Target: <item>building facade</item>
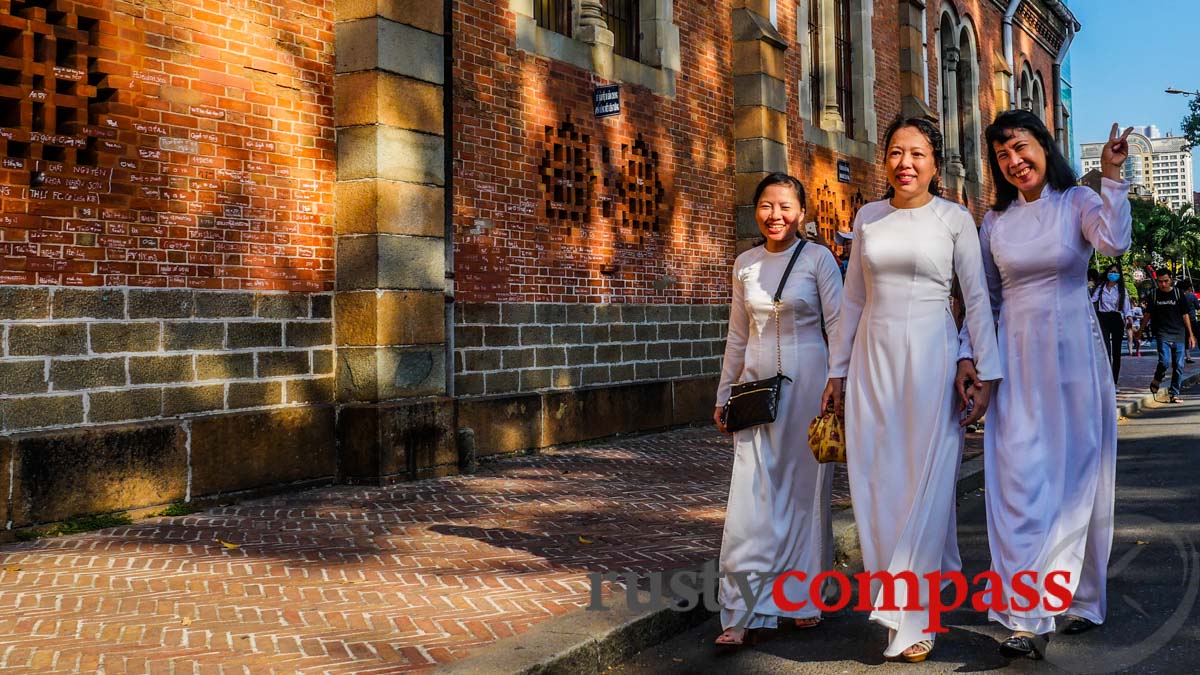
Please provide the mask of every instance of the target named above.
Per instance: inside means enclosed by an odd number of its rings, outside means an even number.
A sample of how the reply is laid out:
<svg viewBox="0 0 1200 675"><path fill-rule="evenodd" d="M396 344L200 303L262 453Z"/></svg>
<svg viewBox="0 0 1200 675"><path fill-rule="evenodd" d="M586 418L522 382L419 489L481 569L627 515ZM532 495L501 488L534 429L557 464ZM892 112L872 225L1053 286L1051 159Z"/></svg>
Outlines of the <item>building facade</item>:
<svg viewBox="0 0 1200 675"><path fill-rule="evenodd" d="M992 195L980 134L997 112L1018 104L1038 113L1066 146L1060 68L1078 23L1058 0L717 0L701 3L654 0L352 2L190 2L130 4L104 0L0 0L3 186L0 288L0 489L3 520L15 529L86 513L151 508L177 500L215 499L330 481L388 481L454 472L475 457L708 420L720 365L734 257L758 238L750 204L754 185L770 171L789 171L804 180L816 240L849 229L857 207L883 195L882 134L895 115L932 117L946 134L945 192L981 218Z"/></svg>
<svg viewBox="0 0 1200 675"><path fill-rule="evenodd" d="M1190 150L1185 150L1186 138L1170 136L1159 136L1157 126L1135 127L1135 132L1129 135L1130 155L1123 170L1126 179L1148 191L1155 200L1173 209L1193 202L1194 164ZM1084 172L1099 169L1104 143L1084 143L1080 149Z"/></svg>

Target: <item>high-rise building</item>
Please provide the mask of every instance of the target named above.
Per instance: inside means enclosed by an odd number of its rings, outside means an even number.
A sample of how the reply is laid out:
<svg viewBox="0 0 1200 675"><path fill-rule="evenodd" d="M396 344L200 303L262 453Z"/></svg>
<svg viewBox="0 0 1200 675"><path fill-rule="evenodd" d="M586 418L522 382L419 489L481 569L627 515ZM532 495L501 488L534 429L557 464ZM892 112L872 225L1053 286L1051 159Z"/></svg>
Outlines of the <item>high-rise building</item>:
<svg viewBox="0 0 1200 675"><path fill-rule="evenodd" d="M1165 136L1149 135L1159 132L1155 125L1134 126L1135 131L1128 137L1130 153L1123 170L1124 178L1135 185L1143 186L1153 194L1155 200L1173 208L1194 202L1192 192L1194 169L1191 154L1185 148L1186 139L1169 134ZM1100 169L1101 155L1105 143L1086 143L1081 145L1082 168L1085 173L1093 169Z"/></svg>

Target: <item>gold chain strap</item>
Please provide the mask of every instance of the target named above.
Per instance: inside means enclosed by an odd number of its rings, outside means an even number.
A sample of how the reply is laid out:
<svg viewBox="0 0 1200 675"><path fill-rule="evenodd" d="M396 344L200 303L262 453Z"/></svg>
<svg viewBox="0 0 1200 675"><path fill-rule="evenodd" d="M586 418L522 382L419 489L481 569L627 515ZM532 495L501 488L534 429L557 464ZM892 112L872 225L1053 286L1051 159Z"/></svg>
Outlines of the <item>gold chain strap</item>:
<svg viewBox="0 0 1200 675"><path fill-rule="evenodd" d="M773 308L776 326L777 342L777 374L782 375L781 341L780 328L780 320L779 315L780 301L773 301Z"/></svg>

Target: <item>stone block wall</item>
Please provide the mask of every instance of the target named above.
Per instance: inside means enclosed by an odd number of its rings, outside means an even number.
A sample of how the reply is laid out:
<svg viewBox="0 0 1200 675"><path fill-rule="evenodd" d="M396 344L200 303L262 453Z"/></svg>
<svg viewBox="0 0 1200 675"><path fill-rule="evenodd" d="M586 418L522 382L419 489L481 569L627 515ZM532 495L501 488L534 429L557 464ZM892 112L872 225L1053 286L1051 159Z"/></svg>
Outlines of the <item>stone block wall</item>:
<svg viewBox="0 0 1200 675"><path fill-rule="evenodd" d="M455 327L455 394L460 397L554 390L715 375L719 374L728 317L728 305L565 304L549 303L469 303L457 305Z"/></svg>
<svg viewBox="0 0 1200 675"><path fill-rule="evenodd" d="M333 401L332 295L141 289L81 289L58 287L0 287L0 325L3 331L3 354L0 358L0 423L3 433L193 416L226 411L282 407Z"/></svg>

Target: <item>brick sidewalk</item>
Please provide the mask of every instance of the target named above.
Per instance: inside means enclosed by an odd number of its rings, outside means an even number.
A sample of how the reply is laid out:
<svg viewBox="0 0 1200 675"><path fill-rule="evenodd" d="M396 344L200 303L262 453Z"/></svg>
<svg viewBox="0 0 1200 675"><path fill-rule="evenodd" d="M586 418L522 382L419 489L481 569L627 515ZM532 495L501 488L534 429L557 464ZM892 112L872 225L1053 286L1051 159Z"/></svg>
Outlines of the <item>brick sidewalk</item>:
<svg viewBox="0 0 1200 675"><path fill-rule="evenodd" d="M86 672L225 672L312 670L350 672L421 670L460 658L470 651L587 604L586 571L612 569L652 570L697 565L718 551L731 462L730 442L709 428L684 430L500 461L472 476L423 481L388 488L334 487L250 502L174 519L161 518L83 535L0 546L0 668L11 671ZM240 545L228 549L218 539Z"/></svg>
<svg viewBox="0 0 1200 675"><path fill-rule="evenodd" d="M730 441L710 428L686 429L507 459L487 465L475 475L414 482L386 488L340 486L263 499L178 518L159 518L88 534L0 546L0 670L7 672L357 672L397 672L429 669L587 604L589 571L627 569L640 572L698 565L718 553L732 457ZM839 466L834 489L834 503L849 502L844 470ZM978 451L981 435L968 435L968 454Z"/></svg>

